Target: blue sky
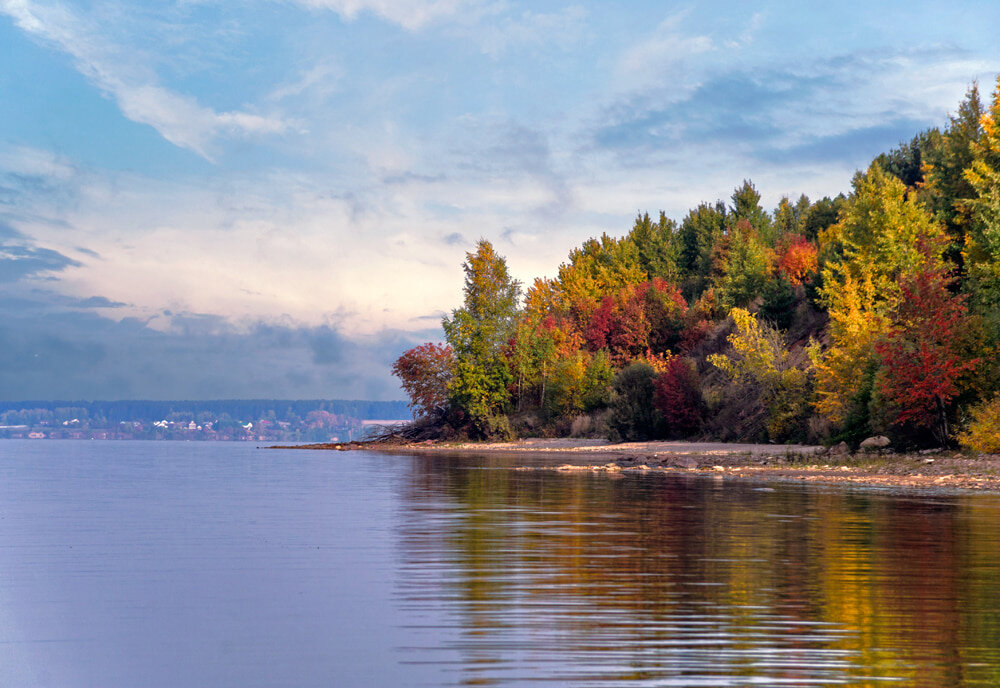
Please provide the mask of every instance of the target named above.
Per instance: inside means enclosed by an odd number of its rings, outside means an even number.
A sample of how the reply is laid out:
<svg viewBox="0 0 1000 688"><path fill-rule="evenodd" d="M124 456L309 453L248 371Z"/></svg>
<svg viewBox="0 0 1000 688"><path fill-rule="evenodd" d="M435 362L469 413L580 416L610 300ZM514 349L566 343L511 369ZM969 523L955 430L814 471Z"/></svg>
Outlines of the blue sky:
<svg viewBox="0 0 1000 688"><path fill-rule="evenodd" d="M403 349L440 336L439 317L459 304L463 255L480 236L493 241L522 281L553 273L572 247L601 232L626 233L637 211L664 212L677 219L700 201L724 198L749 177L772 208L782 195L820 197L846 191L853 171L923 128L944 124L974 79L988 96L1000 67L1000 5L995 3L609 2L520 2L501 0L66 1L0 0L0 395L4 398L121 398L326 397L401 398L387 367Z"/></svg>

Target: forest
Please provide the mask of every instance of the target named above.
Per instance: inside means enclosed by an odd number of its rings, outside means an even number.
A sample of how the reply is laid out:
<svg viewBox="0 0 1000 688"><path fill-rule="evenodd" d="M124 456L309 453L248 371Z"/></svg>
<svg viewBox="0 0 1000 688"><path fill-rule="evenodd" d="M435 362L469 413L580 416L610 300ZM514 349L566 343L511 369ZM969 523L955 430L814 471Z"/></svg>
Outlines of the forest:
<svg viewBox="0 0 1000 688"><path fill-rule="evenodd" d="M407 351L392 365L415 413L423 437L508 439L518 436L605 436L617 441L666 438L764 442L857 443L870 435L886 435L897 448L959 445L973 452L1000 452L1000 78L987 106L974 83L946 125L924 131L874 160L854 176L850 193L815 200L785 197L769 213L752 181L744 180L727 201L703 202L679 220L641 213L625 236L601 235L572 250L554 278L538 278L526 288L511 277L504 257L482 239L465 260L464 304L442 320L446 342L425 344Z"/></svg>

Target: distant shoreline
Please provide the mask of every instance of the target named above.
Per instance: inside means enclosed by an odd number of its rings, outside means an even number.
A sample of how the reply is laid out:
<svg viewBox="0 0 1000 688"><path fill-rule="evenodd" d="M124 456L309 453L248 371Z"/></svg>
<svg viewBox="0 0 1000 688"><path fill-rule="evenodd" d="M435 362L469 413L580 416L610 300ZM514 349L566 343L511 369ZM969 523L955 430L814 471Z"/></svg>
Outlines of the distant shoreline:
<svg viewBox="0 0 1000 688"><path fill-rule="evenodd" d="M601 473L611 475L634 474L696 474L765 481L774 480L924 490L974 490L980 492L1000 493L1000 455L986 455L976 458L948 450L908 454L882 453L832 454L826 447L802 445L733 444L706 442L635 442L612 444L604 440L562 439L526 439L508 443L386 442L334 443L272 447L277 449L364 450L388 453L407 453L453 455L488 454L523 455L526 463L513 467L518 470Z"/></svg>

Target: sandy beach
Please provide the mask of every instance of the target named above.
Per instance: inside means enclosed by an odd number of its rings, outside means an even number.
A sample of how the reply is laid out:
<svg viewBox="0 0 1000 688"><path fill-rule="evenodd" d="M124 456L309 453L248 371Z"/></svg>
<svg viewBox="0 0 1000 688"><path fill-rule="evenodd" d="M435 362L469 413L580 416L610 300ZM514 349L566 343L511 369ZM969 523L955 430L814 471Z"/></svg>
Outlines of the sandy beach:
<svg viewBox="0 0 1000 688"><path fill-rule="evenodd" d="M902 454L889 451L873 453L837 454L822 446L752 444L669 441L635 442L613 444L606 440L530 438L506 443L447 442L314 444L294 448L347 451L357 449L393 453L448 454L456 455L487 454L523 455L523 463L514 462L517 470L562 471L587 471L612 475L621 474L688 473L710 474L726 478L834 483L910 489L1000 491L1000 456L988 455L973 457L950 450L930 450L914 454Z"/></svg>

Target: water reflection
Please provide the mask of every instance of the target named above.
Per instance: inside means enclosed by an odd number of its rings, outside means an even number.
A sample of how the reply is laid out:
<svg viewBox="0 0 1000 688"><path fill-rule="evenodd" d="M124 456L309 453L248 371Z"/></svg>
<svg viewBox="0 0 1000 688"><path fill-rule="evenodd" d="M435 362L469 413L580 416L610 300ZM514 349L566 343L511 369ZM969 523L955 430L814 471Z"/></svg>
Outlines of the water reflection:
<svg viewBox="0 0 1000 688"><path fill-rule="evenodd" d="M743 686L748 685L904 685L945 687L1000 684L1000 549L997 532L1000 500L985 496L905 497L876 492L781 485L765 488L755 484L698 478L517 472L492 466L503 459L414 459L405 484L400 529L402 561L397 594L401 614L427 641L403 648L403 662L450 664L454 683L464 685L514 685L553 681L561 685Z"/></svg>

